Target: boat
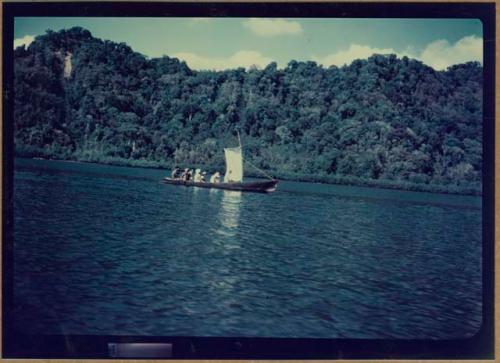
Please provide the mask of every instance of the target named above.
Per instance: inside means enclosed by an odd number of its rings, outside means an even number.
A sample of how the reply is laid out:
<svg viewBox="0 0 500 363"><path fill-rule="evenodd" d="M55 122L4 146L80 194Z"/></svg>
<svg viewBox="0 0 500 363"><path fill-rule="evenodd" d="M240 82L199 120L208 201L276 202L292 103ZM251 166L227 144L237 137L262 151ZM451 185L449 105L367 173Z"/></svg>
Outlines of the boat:
<svg viewBox="0 0 500 363"><path fill-rule="evenodd" d="M163 179L163 183L177 185L192 186L205 188L226 189L224 190L243 191L252 192L267 193L275 191L278 182L277 180L249 182L224 182L218 183L202 182L186 181L179 179L174 179L166 177Z"/></svg>
<svg viewBox="0 0 500 363"><path fill-rule="evenodd" d="M192 187L210 188L250 192L269 193L275 191L277 187L278 180L271 178L267 181L243 181L243 158L241 142L238 133L239 146L237 147L224 149L226 165L226 172L224 176L224 181L219 183L187 181L181 179L177 179L166 177L161 181L166 184L178 185Z"/></svg>

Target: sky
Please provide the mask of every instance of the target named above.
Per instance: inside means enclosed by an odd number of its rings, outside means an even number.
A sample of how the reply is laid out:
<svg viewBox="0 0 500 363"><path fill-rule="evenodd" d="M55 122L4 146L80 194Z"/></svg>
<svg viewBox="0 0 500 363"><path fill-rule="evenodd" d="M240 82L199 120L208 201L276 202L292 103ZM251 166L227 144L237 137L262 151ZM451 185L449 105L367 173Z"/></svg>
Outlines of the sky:
<svg viewBox="0 0 500 363"><path fill-rule="evenodd" d="M336 18L117 18L77 17L17 17L14 24L14 47L32 42L37 35L43 35L48 28L55 31L78 26L88 29L94 37L128 44L133 50L152 58L165 55L186 61L189 67L196 70L209 69L217 70L256 66L261 69L274 60L281 69L291 60L304 61L312 60L325 67L349 64L356 59L365 59L375 53L382 54L394 53L400 57L405 56L418 59L437 70L442 70L452 65L469 61L478 61L482 63L483 43L482 23L476 19L358 19Z"/></svg>

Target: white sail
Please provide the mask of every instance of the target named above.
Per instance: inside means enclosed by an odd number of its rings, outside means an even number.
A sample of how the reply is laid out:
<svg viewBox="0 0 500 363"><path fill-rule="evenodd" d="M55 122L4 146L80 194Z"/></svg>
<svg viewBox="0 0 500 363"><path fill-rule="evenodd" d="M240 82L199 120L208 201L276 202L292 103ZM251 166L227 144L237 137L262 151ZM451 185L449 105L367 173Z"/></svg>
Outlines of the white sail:
<svg viewBox="0 0 500 363"><path fill-rule="evenodd" d="M225 153L226 165L226 173L224 177L224 182L241 182L243 179L243 165L242 150L240 146L235 148L224 148Z"/></svg>

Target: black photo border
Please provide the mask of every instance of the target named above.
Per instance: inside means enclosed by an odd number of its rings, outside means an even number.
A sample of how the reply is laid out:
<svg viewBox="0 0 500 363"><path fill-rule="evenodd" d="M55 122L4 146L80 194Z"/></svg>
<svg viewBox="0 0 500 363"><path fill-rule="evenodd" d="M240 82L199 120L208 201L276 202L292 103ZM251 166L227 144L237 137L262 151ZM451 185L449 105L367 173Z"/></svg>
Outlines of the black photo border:
<svg viewBox="0 0 500 363"><path fill-rule="evenodd" d="M3 145L2 206L3 210L2 249L2 358L109 358L108 343L153 342L173 343L173 354L171 358L178 359L494 359L494 258L495 254L494 241L494 205L495 79L495 3L391 3L387 2L337 3L292 2L278 3L242 3L222 2L202 3L164 2L56 2L38 3L3 3ZM12 330L13 284L13 125L10 121L13 117L13 34L14 18L22 16L170 17L279 17L324 18L328 17L349 18L473 18L481 20L483 27L484 58L483 67L483 189L482 199L483 243L482 255L483 266L483 321L480 331L471 338L456 340L337 339L327 339L204 337L184 337L57 335L23 335Z"/></svg>

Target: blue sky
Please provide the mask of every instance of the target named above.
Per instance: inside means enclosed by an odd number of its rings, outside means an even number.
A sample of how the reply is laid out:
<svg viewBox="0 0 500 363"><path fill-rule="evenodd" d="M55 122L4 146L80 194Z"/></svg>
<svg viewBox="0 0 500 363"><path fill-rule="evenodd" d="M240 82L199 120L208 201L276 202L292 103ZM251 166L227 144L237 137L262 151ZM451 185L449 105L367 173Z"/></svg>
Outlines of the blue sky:
<svg viewBox="0 0 500 363"><path fill-rule="evenodd" d="M450 65L473 60L482 62L482 23L475 19L333 19L321 18L309 19L301 18L287 19L253 18L94 18L72 17L24 17L15 19L14 32L14 45L28 44L38 35L44 34L47 29L58 30L78 26L88 29L94 37L127 43L136 51L149 57L172 56L182 59L193 69L223 69L256 65L261 68L275 60L281 68L293 59L303 61L313 60L324 66L350 64L354 59L365 58L374 53L405 55L421 60L436 69L444 69Z"/></svg>

